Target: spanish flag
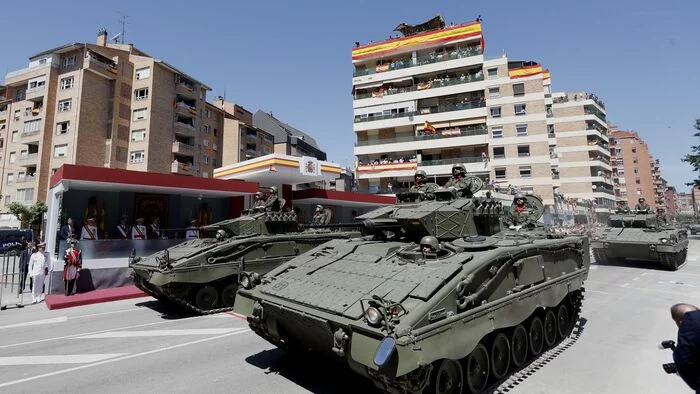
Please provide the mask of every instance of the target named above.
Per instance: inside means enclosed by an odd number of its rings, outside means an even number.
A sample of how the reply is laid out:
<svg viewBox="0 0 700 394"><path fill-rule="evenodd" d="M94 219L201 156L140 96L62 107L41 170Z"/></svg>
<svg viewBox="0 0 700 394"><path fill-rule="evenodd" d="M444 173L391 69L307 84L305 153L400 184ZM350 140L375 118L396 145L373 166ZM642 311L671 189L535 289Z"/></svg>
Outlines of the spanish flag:
<svg viewBox="0 0 700 394"><path fill-rule="evenodd" d="M447 28L425 32L425 33L394 39L353 48L352 53L352 60L358 60L383 55L387 55L398 50L413 47L432 45L439 43L444 43L468 37L476 37L482 34L482 31L480 22L474 22Z"/></svg>
<svg viewBox="0 0 700 394"><path fill-rule="evenodd" d="M533 66L529 66L521 67L509 70L509 76L511 79L522 78L532 76L539 74L543 72L541 65L535 65Z"/></svg>
<svg viewBox="0 0 700 394"><path fill-rule="evenodd" d="M543 79L547 79L551 78L550 71L547 69L542 72L542 75Z"/></svg>
<svg viewBox="0 0 700 394"><path fill-rule="evenodd" d="M436 133L436 129L435 128L430 122L426 120L424 123L424 130L423 128L424 133L428 134L434 134Z"/></svg>

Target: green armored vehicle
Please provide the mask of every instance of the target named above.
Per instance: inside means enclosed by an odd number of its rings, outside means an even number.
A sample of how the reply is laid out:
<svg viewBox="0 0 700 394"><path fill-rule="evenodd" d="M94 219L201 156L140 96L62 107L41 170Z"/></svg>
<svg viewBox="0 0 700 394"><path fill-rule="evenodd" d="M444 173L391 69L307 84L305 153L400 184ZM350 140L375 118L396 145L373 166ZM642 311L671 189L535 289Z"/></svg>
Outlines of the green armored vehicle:
<svg viewBox="0 0 700 394"><path fill-rule="evenodd" d="M588 242L585 237L548 238L540 231L528 231L531 219L518 228L502 231L500 208L478 199L459 197L453 190L434 190L435 199L422 201L410 195L396 195L400 202L396 206L381 208L361 216L365 234L362 238L333 240L289 261L265 275L260 282L239 291L233 311L246 316L252 330L276 346L294 352L311 352L338 361L340 365L370 379L384 392L439 393L482 392L502 381L568 336L578 318L590 262ZM526 217L539 219L532 210Z"/></svg>
<svg viewBox="0 0 700 394"><path fill-rule="evenodd" d="M595 261L599 263L604 263L610 261L621 261L625 259L655 261L660 262L663 267L670 270L676 270L683 266L686 260L689 241L687 230L663 225L659 221L656 214L648 213L644 211L632 211L628 212L619 212L610 216L608 227L594 236L591 245Z"/></svg>
<svg viewBox="0 0 700 394"><path fill-rule="evenodd" d="M261 276L286 261L332 239L357 237L361 234L356 231L303 230L298 223L295 212L269 212L250 212L238 218L224 221L200 228L200 238L187 241L146 257L131 256L129 260L131 275L137 287L157 299L179 305L201 314L215 313L232 309L239 284L257 280Z"/></svg>

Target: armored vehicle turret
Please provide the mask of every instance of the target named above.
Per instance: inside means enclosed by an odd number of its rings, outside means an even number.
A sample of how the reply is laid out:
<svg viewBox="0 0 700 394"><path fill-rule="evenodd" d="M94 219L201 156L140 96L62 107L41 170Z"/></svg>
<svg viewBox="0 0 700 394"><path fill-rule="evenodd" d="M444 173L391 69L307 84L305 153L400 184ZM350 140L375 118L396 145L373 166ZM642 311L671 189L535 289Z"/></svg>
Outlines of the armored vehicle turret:
<svg viewBox="0 0 700 394"><path fill-rule="evenodd" d="M594 235L591 245L595 261L601 264L611 261L635 260L658 261L665 269L676 270L683 266L686 260L689 241L686 229L676 228L663 224L656 215L645 211L618 212L609 217L608 227Z"/></svg>
<svg viewBox="0 0 700 394"><path fill-rule="evenodd" d="M227 220L200 228L200 238L189 240L152 255L143 257L130 256L129 263L131 274L136 286L148 294L160 300L182 306L198 313L211 313L231 310L239 285L254 281L267 272L294 257L330 240L360 236L358 231L331 231L323 229L305 230L300 227L295 212L251 211L238 218Z"/></svg>
<svg viewBox="0 0 700 394"><path fill-rule="evenodd" d="M499 206L491 202L465 197L452 190L434 190L435 199L422 199L415 194L399 194L397 206L380 208L362 216L365 237L333 240L291 260L268 273L252 289L240 289L233 310L246 316L252 330L276 346L295 352L310 352L339 361L339 367L345 367L372 380L380 389L388 392L435 393L484 392L568 336L578 318L590 261L586 237L547 238L523 229L531 224L532 217L519 229L501 231Z"/></svg>

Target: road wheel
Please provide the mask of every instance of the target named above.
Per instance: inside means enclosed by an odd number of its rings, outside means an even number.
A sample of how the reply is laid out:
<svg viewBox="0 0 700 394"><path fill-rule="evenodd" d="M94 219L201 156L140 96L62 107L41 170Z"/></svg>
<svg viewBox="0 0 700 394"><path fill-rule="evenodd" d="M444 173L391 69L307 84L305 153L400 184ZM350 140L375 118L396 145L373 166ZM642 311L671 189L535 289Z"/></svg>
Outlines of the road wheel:
<svg viewBox="0 0 700 394"><path fill-rule="evenodd" d="M483 344L479 344L469 355L466 360L466 371L467 369L466 381L468 389L473 393L480 393L486 388L489 376L489 357L486 348Z"/></svg>
<svg viewBox="0 0 700 394"><path fill-rule="evenodd" d="M544 346L545 338L545 330L541 319L537 315L530 321L529 332L529 347L532 354L536 356L542 352Z"/></svg>
<svg viewBox="0 0 700 394"><path fill-rule="evenodd" d="M569 312L565 305L561 304L558 309L557 314L557 332L560 339L564 339L569 335L571 324Z"/></svg>
<svg viewBox="0 0 700 394"><path fill-rule="evenodd" d="M208 310L213 309L217 306L218 298L217 292L215 288L211 286L204 286L197 291L195 298L195 305L199 308L203 310Z"/></svg>
<svg viewBox="0 0 700 394"><path fill-rule="evenodd" d="M235 282L224 287L221 293L221 302L224 307L233 307L235 302L235 298L237 293L238 286Z"/></svg>
<svg viewBox="0 0 700 394"><path fill-rule="evenodd" d="M459 362L455 360L444 359L437 363L437 368L435 368L431 382L426 392L432 394L458 394L462 393L463 381L463 375L462 368Z"/></svg>
<svg viewBox="0 0 700 394"><path fill-rule="evenodd" d="M552 310L548 310L545 315L544 324L544 338L547 348L553 346L556 341L557 337L557 319L555 314Z"/></svg>
<svg viewBox="0 0 700 394"><path fill-rule="evenodd" d="M500 333L493 339L492 343L490 357L492 366L491 371L495 379L498 380L502 378L507 374L510 364L511 353L509 339L504 333Z"/></svg>
<svg viewBox="0 0 700 394"><path fill-rule="evenodd" d="M511 358L512 362L515 367L520 367L526 361L528 353L528 337L526 329L521 325L515 327L511 336Z"/></svg>

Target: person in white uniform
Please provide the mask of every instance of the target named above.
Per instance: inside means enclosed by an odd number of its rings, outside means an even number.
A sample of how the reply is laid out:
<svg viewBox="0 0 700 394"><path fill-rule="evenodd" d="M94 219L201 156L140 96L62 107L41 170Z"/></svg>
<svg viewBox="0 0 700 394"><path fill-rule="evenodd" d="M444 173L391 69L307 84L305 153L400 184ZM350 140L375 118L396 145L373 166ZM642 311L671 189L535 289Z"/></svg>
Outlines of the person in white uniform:
<svg viewBox="0 0 700 394"><path fill-rule="evenodd" d="M199 229L197 225L197 220L191 220L190 225L190 226L186 231L185 238L189 240L199 238Z"/></svg>
<svg viewBox="0 0 700 394"><path fill-rule="evenodd" d="M33 304L44 300L43 288L44 286L45 278L48 273L49 256L45 251L46 244L44 242L40 242L37 246L37 251L32 254L29 261L29 271L30 275L33 280L32 285L32 300Z"/></svg>
<svg viewBox="0 0 700 394"><path fill-rule="evenodd" d="M87 224L82 228L81 235L81 240L98 240L98 230L96 226L96 222L94 218L87 218Z"/></svg>

